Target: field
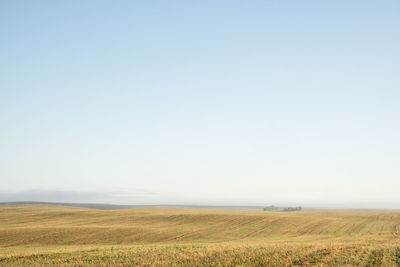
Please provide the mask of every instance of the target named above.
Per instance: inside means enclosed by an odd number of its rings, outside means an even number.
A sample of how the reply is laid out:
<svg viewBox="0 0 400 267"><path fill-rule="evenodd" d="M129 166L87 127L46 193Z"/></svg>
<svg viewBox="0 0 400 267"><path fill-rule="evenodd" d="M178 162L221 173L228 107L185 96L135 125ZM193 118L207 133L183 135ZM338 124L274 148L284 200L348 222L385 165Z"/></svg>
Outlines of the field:
<svg viewBox="0 0 400 267"><path fill-rule="evenodd" d="M122 210L98 210L57 206L26 205L14 207L0 206L0 266L42 266L46 265L79 266L107 266L111 265L142 266L304 266L400 266L400 213L377 211L372 212L354 211L306 211L287 213L275 212L240 211L216 209L148 208Z"/></svg>

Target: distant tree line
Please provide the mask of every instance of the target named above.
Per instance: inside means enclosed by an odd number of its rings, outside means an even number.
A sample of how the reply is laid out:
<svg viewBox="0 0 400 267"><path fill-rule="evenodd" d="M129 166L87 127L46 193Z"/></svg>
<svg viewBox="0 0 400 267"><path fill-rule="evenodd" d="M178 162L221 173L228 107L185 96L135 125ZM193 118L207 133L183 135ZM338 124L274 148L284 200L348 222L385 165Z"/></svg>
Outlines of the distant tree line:
<svg viewBox="0 0 400 267"><path fill-rule="evenodd" d="M287 212L298 211L302 210L302 207L300 206L296 207L287 207L282 210L283 212Z"/></svg>
<svg viewBox="0 0 400 267"><path fill-rule="evenodd" d="M302 208L301 206L295 207L279 207L272 205L268 206L263 208L264 211L272 211L287 212L291 212L298 211L302 210Z"/></svg>

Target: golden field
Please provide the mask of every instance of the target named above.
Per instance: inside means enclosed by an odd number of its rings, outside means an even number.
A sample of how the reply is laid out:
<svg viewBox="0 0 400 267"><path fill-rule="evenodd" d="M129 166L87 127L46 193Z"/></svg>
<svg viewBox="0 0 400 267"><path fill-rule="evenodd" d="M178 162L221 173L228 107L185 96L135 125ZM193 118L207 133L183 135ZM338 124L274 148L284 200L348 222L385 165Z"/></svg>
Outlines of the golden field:
<svg viewBox="0 0 400 267"><path fill-rule="evenodd" d="M27 206L0 206L0 266L107 266L111 265L132 266L318 266L400 266L400 213L377 211L306 211L287 213L280 212L242 211L215 209L151 208L120 210L98 210L57 206L25 205Z"/></svg>

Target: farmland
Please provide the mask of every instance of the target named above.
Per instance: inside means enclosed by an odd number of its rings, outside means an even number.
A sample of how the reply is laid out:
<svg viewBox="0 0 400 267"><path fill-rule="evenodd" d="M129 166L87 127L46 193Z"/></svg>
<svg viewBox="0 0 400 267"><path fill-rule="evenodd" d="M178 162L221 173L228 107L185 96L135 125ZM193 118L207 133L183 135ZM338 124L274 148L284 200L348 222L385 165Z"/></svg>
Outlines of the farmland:
<svg viewBox="0 0 400 267"><path fill-rule="evenodd" d="M170 266L279 266L283 265L372 266L400 266L400 213L379 211L307 211L283 213L279 212L243 211L216 209L158 208L142 208L123 210L99 210L70 207L38 205L0 206L0 265L10 266L21 265L25 266L62 265L66 266L115 265Z"/></svg>

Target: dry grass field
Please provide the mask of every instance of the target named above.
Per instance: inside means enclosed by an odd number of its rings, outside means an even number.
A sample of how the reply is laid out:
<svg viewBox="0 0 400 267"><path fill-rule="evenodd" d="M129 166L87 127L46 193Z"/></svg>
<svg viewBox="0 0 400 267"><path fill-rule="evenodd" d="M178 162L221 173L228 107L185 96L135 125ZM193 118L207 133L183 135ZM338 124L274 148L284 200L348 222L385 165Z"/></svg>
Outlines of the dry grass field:
<svg viewBox="0 0 400 267"><path fill-rule="evenodd" d="M107 266L112 265L135 266L324 266L400 266L400 213L391 212L333 211L306 211L289 213L244 211L210 209L156 208L121 210L96 210L56 206L34 206L0 207L0 266L7 266Z"/></svg>

